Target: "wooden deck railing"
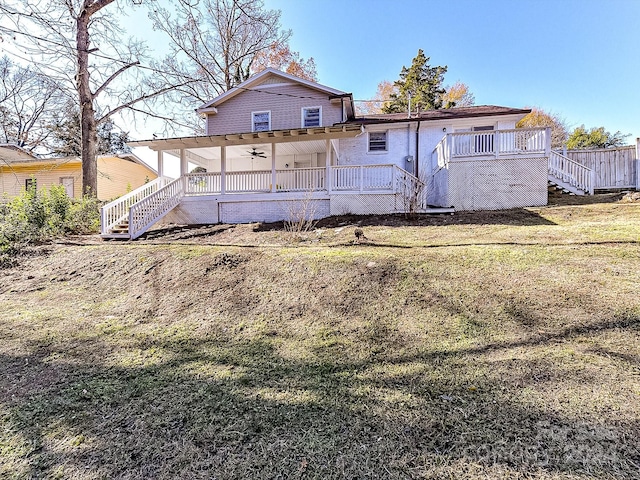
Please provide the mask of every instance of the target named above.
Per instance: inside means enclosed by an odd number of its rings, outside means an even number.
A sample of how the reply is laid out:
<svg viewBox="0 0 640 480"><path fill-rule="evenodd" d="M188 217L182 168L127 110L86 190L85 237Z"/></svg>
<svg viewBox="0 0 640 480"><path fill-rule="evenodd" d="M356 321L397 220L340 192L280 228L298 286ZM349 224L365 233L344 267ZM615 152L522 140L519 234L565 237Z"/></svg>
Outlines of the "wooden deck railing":
<svg viewBox="0 0 640 480"><path fill-rule="evenodd" d="M185 177L181 177L169 183L160 189L133 205L129 210L129 235L131 239L136 239L167 213L180 203L185 191Z"/></svg>
<svg viewBox="0 0 640 480"><path fill-rule="evenodd" d="M446 134L431 153L437 160L432 163L442 168L451 161L467 158L482 157L491 157L538 156L549 155L549 134L546 128L528 129L492 130L452 133Z"/></svg>
<svg viewBox="0 0 640 480"><path fill-rule="evenodd" d="M595 182L593 170L564 156L557 152L551 151L549 159L548 171L551 181L555 179L559 180L558 185L563 186L572 187L578 190L572 193L593 195Z"/></svg>
<svg viewBox="0 0 640 480"><path fill-rule="evenodd" d="M127 219L129 215L129 210L131 206L152 194L163 187L171 181L168 177L160 177L151 181L115 200L105 205L101 208L101 234L107 234L113 227Z"/></svg>
<svg viewBox="0 0 640 480"><path fill-rule="evenodd" d="M224 191L221 173L193 173L185 175L185 195L207 195L227 193L251 193L317 191L321 190L336 191L368 192L386 190L391 192L394 188L394 176L399 171L405 172L395 164L385 164L383 165L373 165L337 166L276 170L274 174L271 170L257 171L226 172L224 180ZM273 182L275 177L275 187Z"/></svg>

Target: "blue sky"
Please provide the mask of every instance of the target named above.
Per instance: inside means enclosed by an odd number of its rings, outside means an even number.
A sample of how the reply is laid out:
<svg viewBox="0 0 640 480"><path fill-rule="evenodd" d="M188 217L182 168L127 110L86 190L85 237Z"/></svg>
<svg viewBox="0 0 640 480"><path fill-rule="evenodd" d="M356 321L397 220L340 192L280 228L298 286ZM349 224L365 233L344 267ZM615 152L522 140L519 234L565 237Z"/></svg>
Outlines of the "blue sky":
<svg viewBox="0 0 640 480"><path fill-rule="evenodd" d="M640 0L441 0L265 0L266 7L282 10L282 27L292 29L291 47L305 57L315 57L320 83L351 92L356 99L373 98L380 80L396 80L403 65L409 66L420 47L431 60L431 65L448 65L445 83L452 84L459 80L467 84L476 98L476 104L493 104L516 107L536 106L558 114L565 119L571 128L584 124L588 127L604 126L607 130L632 135L626 139L631 144L640 133Z"/></svg>

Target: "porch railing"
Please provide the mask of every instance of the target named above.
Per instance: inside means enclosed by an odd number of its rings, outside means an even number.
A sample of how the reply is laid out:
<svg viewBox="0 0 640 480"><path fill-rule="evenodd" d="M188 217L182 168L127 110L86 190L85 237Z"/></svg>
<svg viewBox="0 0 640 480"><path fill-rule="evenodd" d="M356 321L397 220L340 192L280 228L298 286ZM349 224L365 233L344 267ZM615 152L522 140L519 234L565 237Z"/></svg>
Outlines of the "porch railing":
<svg viewBox="0 0 640 480"><path fill-rule="evenodd" d="M365 192L389 190L394 190L394 178L398 170L405 172L396 165L390 164L378 165L337 166L276 170L274 174L271 170L255 171L226 172L223 183L221 173L193 173L185 175L185 195L206 195L226 193L294 192L301 191L361 191Z"/></svg>
<svg viewBox="0 0 640 480"><path fill-rule="evenodd" d="M129 214L129 210L131 206L152 194L167 185L172 180L167 177L160 177L151 181L115 200L105 205L101 208L101 233L105 234L111 231L114 227L128 218Z"/></svg>
<svg viewBox="0 0 640 480"><path fill-rule="evenodd" d="M488 130L482 131L451 133L445 135L432 152L436 159L433 163L441 167L456 159L492 156L490 157L518 156L529 155L536 156L549 155L549 134L548 129L531 129Z"/></svg>

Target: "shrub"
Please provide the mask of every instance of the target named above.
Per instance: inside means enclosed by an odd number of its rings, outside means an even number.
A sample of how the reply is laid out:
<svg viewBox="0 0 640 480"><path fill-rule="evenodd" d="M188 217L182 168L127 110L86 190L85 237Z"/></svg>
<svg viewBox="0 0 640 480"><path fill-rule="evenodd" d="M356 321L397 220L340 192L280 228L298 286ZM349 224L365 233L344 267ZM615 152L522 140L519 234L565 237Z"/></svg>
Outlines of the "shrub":
<svg viewBox="0 0 640 480"><path fill-rule="evenodd" d="M4 204L0 208L0 266L10 264L9 259L17 254L28 245L45 241L58 236L69 234L84 234L97 232L100 220L99 209L99 202L93 198L84 198L78 201L69 198L63 186L52 186L48 189L37 190L33 187L25 191L19 196Z"/></svg>

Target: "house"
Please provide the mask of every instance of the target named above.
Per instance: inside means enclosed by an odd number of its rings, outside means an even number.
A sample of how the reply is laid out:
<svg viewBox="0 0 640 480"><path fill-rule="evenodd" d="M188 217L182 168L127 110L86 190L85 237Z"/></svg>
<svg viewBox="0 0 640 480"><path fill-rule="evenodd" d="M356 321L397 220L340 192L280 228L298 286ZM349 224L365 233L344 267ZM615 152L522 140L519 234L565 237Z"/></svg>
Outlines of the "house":
<svg viewBox="0 0 640 480"><path fill-rule="evenodd" d="M0 196L11 198L16 196L34 183L37 188L49 187L53 185L63 185L70 198L80 198L82 194L81 180L82 176L81 160L77 157L57 158L42 158L14 145L0 145ZM157 173L133 154L124 154L120 155L107 155L99 156L97 162L98 176L97 195L100 200L110 200L121 196L157 178Z"/></svg>
<svg viewBox="0 0 640 480"><path fill-rule="evenodd" d="M157 152L159 179L102 208L102 233L104 237L135 238L159 221L187 224L270 222L302 215L318 218L342 214L379 214L410 211L425 212L513 208L546 204L550 157L550 132L546 129L515 129L515 124L531 110L493 106L480 106L421 112L417 115L399 114L356 117L351 94L272 69L266 69L197 109L206 121L206 135L130 142L131 146L148 147ZM172 180L163 175L166 161L180 164L180 177ZM555 165L565 184L574 183L575 172L565 172L560 160ZM188 173L199 166L198 173Z"/></svg>

